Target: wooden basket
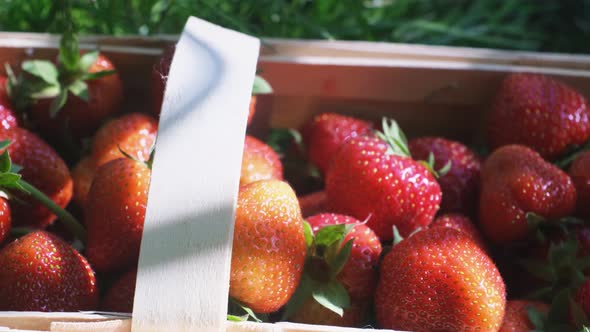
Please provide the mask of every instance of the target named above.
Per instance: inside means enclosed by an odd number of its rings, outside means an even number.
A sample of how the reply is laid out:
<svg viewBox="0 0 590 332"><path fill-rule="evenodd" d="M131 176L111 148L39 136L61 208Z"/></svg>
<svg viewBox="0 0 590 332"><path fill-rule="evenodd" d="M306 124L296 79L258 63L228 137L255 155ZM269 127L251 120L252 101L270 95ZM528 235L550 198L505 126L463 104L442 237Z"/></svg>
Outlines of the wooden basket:
<svg viewBox="0 0 590 332"><path fill-rule="evenodd" d="M468 141L478 140L479 128L493 94L506 74L512 72L533 72L553 75L566 82L584 94L590 97L590 56L500 51L494 50L360 42L297 41L269 39L263 41L258 66L262 74L273 86L274 94L260 97L257 114L249 131L260 135L271 127L298 127L316 113L331 111L377 120L385 115L395 118L409 136L424 135L440 135ZM208 294L208 286L195 281L195 292L204 297L211 298L212 309L202 305L191 308L180 319L185 322L173 328L162 328L157 325L159 310L171 301L149 297L151 290L149 283L139 287L144 272L153 267L146 267L145 260L140 260L136 298L133 318L125 315L88 313L34 313L0 312L0 330L71 331L189 331L197 330L216 331L360 331L353 329L286 323L267 324L250 322L234 323L225 321L225 307L228 293ZM127 94L127 107L138 110L148 107L149 80L152 67L166 46L177 42L178 36L162 36L149 38L88 36L82 39L83 45L90 47L98 46L113 60L121 75ZM0 62L15 65L30 57L54 58L56 54L57 36L38 34L0 33ZM210 254L223 262L228 274L229 258L228 251ZM221 246L231 249L232 220L225 220L230 230ZM245 123L246 99L245 91L239 106ZM229 279L208 275L207 282L218 283ZM234 177L239 177L239 157L233 156L234 170L238 170ZM150 200L146 224L155 203ZM156 163L152 180L158 175ZM194 297L187 288L186 297ZM212 241L212 247L221 245ZM235 150L241 149L241 145L237 144ZM142 243L142 255L146 252Z"/></svg>

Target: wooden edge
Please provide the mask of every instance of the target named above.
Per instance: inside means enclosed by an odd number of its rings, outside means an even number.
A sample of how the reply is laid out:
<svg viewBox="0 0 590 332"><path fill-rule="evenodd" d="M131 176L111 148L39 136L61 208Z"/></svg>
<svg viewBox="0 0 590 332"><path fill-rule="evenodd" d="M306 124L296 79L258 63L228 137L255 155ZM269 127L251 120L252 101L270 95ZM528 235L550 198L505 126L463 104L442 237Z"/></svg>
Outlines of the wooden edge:
<svg viewBox="0 0 590 332"><path fill-rule="evenodd" d="M55 331L55 328L52 330L52 326L57 323L57 326L66 326L62 324L78 324L77 326L81 326L80 324L89 324L89 328L94 326L94 330L87 331L96 331L96 323L111 321L124 321L130 319L120 317L124 314L116 315L94 314L75 312L68 313L54 312L49 313L39 312L0 312L0 331L5 330L12 331L17 330L42 331ZM82 332L87 330L78 330Z"/></svg>
<svg viewBox="0 0 590 332"><path fill-rule="evenodd" d="M261 55L265 57L280 56L288 57L313 56L335 58L380 58L426 60L459 61L474 63L487 63L541 67L555 67L571 69L590 69L590 55L578 54L501 50L485 48L478 48L378 42L350 41L301 40L274 38L266 38L261 40L263 47ZM159 50L178 41L178 35L157 35L148 37L128 35L124 36L84 35L79 38L84 47L113 47L123 49L127 47L153 48ZM0 46L9 47L55 47L59 41L59 35L48 34L4 32L0 34Z"/></svg>

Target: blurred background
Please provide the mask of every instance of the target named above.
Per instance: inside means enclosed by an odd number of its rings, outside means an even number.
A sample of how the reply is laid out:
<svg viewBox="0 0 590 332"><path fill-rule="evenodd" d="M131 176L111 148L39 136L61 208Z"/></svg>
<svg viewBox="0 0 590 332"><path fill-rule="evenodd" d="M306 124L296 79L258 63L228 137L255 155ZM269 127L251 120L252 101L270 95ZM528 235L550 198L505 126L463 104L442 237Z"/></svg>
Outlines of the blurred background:
<svg viewBox="0 0 590 332"><path fill-rule="evenodd" d="M251 1L229 0L71 0L73 11L72 17L79 32L87 34L131 35L179 34L189 14L238 30L261 37L281 37L286 38L360 40L464 46L571 53L590 53L590 0L365 0L257 0ZM54 0L0 0L0 31L60 32L60 26L56 23L66 1Z"/></svg>

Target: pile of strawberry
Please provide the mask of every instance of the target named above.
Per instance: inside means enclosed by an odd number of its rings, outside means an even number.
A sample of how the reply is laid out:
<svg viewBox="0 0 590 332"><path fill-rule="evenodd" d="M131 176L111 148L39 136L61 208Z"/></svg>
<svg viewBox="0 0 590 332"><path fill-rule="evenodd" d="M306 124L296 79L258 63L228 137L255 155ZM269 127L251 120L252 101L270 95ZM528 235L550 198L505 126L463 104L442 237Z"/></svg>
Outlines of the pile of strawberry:
<svg viewBox="0 0 590 332"><path fill-rule="evenodd" d="M245 136L231 265L229 319L286 320L305 323L418 331L578 331L590 325L590 153L590 111L584 96L555 79L536 74L510 74L505 78L491 105L487 123L487 148L475 150L463 143L442 137L419 137L408 140L394 120L384 119L381 123L330 113L317 114L298 130L274 130L266 140L252 135ZM123 85L110 60L98 52L79 52L75 36L64 33L59 55L55 61L28 60L0 80L0 311L76 311L81 310L132 311L136 272L160 108L173 48L153 67L152 106L146 113L120 109L124 98ZM271 91L267 83L257 77L253 93ZM248 124L254 115L257 96L252 96Z"/></svg>
<svg viewBox="0 0 590 332"><path fill-rule="evenodd" d="M417 331L579 331L590 325L590 150L590 111L584 96L554 78L535 74L507 74L489 108L486 125L487 145L473 149L464 143L442 137L418 137L408 140L395 121L386 118L380 123L332 113L319 113L300 129L273 130L266 144L248 135L246 139L234 235L230 289L230 313L259 314L253 319Z"/></svg>

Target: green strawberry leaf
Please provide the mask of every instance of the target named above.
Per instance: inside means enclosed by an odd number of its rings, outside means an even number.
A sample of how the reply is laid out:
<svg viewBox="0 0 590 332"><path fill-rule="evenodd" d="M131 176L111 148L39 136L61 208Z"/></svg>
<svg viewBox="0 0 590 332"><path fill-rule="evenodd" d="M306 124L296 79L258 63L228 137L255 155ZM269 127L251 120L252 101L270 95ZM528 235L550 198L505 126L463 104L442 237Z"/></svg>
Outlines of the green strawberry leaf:
<svg viewBox="0 0 590 332"><path fill-rule="evenodd" d="M4 140L0 141L0 150L7 148L10 144L11 146L11 141L9 140Z"/></svg>
<svg viewBox="0 0 590 332"><path fill-rule="evenodd" d="M327 263L330 265L331 269L332 279L339 275L345 265L348 261L353 245L354 241L351 239L344 244L336 256L332 260L332 261Z"/></svg>
<svg viewBox="0 0 590 332"><path fill-rule="evenodd" d="M247 321L250 316L248 314L241 316L232 315L228 314L227 317L227 321L238 322L240 322Z"/></svg>
<svg viewBox="0 0 590 332"><path fill-rule="evenodd" d="M286 320L299 311L311 297L314 290L315 284L314 280L306 273L303 273L299 284L291 298L289 300L282 315L282 321Z"/></svg>
<svg viewBox="0 0 590 332"><path fill-rule="evenodd" d="M582 332L590 332L590 327L586 326L583 326L581 330L579 331Z"/></svg>
<svg viewBox="0 0 590 332"><path fill-rule="evenodd" d="M315 238L315 242L317 247L329 247L334 244L340 241L344 238L347 233L347 228L345 224L339 224L337 225L332 225L326 226L322 228L316 233Z"/></svg>
<svg viewBox="0 0 590 332"><path fill-rule="evenodd" d="M6 173L11 171L12 167L12 163L7 149L0 155L0 173Z"/></svg>
<svg viewBox="0 0 590 332"><path fill-rule="evenodd" d="M313 247L314 239L313 231L311 226L308 222L304 220L303 223L304 229L304 233L306 245L306 248L308 248L308 250Z"/></svg>
<svg viewBox="0 0 590 332"><path fill-rule="evenodd" d="M97 60L99 55L99 51L92 51L86 53L80 57L80 67L81 71L86 73L90 68Z"/></svg>
<svg viewBox="0 0 590 332"><path fill-rule="evenodd" d="M398 244L402 241L404 240L404 239L399 232L398 228L394 225L393 228L393 246L397 245Z"/></svg>
<svg viewBox="0 0 590 332"><path fill-rule="evenodd" d="M257 315L253 312L254 311L239 301L235 299L230 297L228 303L228 311L230 315L234 315L235 311L242 311L246 313L246 319L251 318L255 321L260 323L267 319L264 318L266 317L261 316L262 318L257 317ZM240 317L242 316L238 316L236 317Z"/></svg>
<svg viewBox="0 0 590 332"><path fill-rule="evenodd" d="M254 80L252 93L253 95L264 94L268 94L273 92L273 90L271 86L265 79L260 76L256 75Z"/></svg>
<svg viewBox="0 0 590 332"><path fill-rule="evenodd" d="M535 276L545 281L551 282L556 279L556 272L553 265L547 263L542 261L522 260L520 263L528 272Z"/></svg>
<svg viewBox="0 0 590 332"><path fill-rule="evenodd" d="M0 175L0 187L3 188L14 189L18 189L26 192L25 188L23 188L20 182L21 178L21 174L7 173L3 173L1 174Z"/></svg>
<svg viewBox="0 0 590 332"><path fill-rule="evenodd" d="M58 96L60 91L60 87L59 84L52 85L48 84L39 85L33 84L31 84L32 90L33 90L30 94L30 96L34 99L54 98Z"/></svg>
<svg viewBox="0 0 590 332"><path fill-rule="evenodd" d="M11 167L10 172L15 173L19 173L23 168L23 167L17 164L11 163Z"/></svg>
<svg viewBox="0 0 590 332"><path fill-rule="evenodd" d="M88 102L89 98L89 89L87 83L81 80L77 80L72 83L68 88L68 89L72 94L77 96L86 102Z"/></svg>
<svg viewBox="0 0 590 332"><path fill-rule="evenodd" d="M59 84L58 79L58 71L54 64L49 61L43 60L31 60L25 61L21 64L22 70L32 75L41 79L46 83L53 85Z"/></svg>
<svg viewBox="0 0 590 332"><path fill-rule="evenodd" d="M315 300L323 306L328 309L332 311L342 317L344 313L344 309L348 308L350 305L350 299L348 293L342 284L335 280L334 280L326 284L322 284L314 290L312 295Z"/></svg>
<svg viewBox="0 0 590 332"><path fill-rule="evenodd" d="M92 80L99 79L103 77L109 76L114 74L117 72L114 70L105 70L101 71L92 73L84 73L81 78L81 79L86 81L88 80Z"/></svg>
<svg viewBox="0 0 590 332"><path fill-rule="evenodd" d="M438 177L442 177L444 176L451 170L452 166L452 162L450 159L442 168L437 171L437 175Z"/></svg>
<svg viewBox="0 0 590 332"><path fill-rule="evenodd" d="M542 331L545 324L546 318L547 320L546 314L536 309L535 307L531 306L527 306L526 309L528 317L531 323L532 323L536 330L538 330Z"/></svg>
<svg viewBox="0 0 590 332"><path fill-rule="evenodd" d="M407 143L407 139L405 135L395 120L391 119L383 118L382 123L382 132L376 132L376 136L384 141L389 144L388 153L395 155L406 157L411 157L411 155Z"/></svg>
<svg viewBox="0 0 590 332"><path fill-rule="evenodd" d="M59 111L65 104L67 100L68 93L68 89L61 89L59 93L56 98L52 101L49 112L50 112L50 117L53 118L56 116Z"/></svg>

